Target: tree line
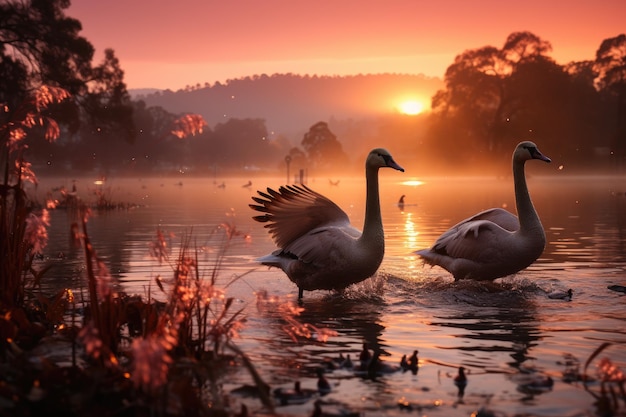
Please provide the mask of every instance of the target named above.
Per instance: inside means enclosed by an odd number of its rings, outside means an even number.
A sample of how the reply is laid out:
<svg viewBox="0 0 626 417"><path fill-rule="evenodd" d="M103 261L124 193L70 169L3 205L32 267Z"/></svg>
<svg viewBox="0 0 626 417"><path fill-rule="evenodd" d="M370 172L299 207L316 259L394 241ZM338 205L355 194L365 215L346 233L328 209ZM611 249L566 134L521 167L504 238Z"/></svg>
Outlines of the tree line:
<svg viewBox="0 0 626 417"><path fill-rule="evenodd" d="M559 65L549 55L552 45L531 32L516 32L510 34L501 48L490 46L465 51L457 56L445 73L445 89L438 91L432 100L433 113L429 135L433 152L443 153L453 145L458 150L452 158L490 157L508 154L520 138L535 140L558 152L561 159L574 166L605 165L622 168L626 162L626 35L622 34L602 41L596 53L595 59Z"/></svg>
<svg viewBox="0 0 626 417"><path fill-rule="evenodd" d="M501 47L487 46L461 52L445 72L443 87L432 96L432 112L416 117L397 114L366 114L361 117L314 119L302 125L303 134L294 138L269 130L265 119L251 114L247 117L226 118L209 126L201 119L193 119L180 108L169 110L166 99L174 92L157 93L160 105L149 105L150 98L131 99L126 87L122 68L112 49L105 50L104 61L93 64L94 47L80 34L81 22L63 14L70 2L66 0L9 1L0 2L0 102L4 110L0 115L0 139L7 150L11 145L8 128L28 96L41 85L59 86L71 93L71 99L52 104L45 109L46 116L57 122L61 133L55 143L43 141L44 131L35 125L27 137L29 157L46 173L89 171L135 174L175 172L213 173L217 172L284 168L286 155L294 166L303 166L323 172L337 166L360 166L361 157L369 147L383 145L410 155L429 155L425 159L439 161L441 165L461 167L490 160L508 160L511 150L519 139L534 139L569 167L619 169L626 164L626 35L622 34L602 41L594 59L560 65L550 57L551 44L531 32L513 32ZM295 83L308 77L290 76L255 76L222 84L199 86L175 93L179 98L196 94L202 89L218 89L228 95L230 88L274 83L280 80ZM191 134L176 134L181 120L191 120L198 126L188 127ZM8 166L4 151L0 166ZM351 78L350 82L361 81L360 76ZM339 85L342 79L333 79L333 85Z"/></svg>

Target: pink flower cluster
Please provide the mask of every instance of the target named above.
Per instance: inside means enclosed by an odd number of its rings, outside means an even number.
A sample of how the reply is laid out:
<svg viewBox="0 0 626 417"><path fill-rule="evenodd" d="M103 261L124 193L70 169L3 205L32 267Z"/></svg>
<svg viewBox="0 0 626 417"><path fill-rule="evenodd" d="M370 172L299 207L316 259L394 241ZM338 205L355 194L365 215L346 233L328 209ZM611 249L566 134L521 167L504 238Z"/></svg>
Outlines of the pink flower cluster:
<svg viewBox="0 0 626 417"><path fill-rule="evenodd" d="M24 236L24 240L31 247L34 254L42 254L44 249L48 242L48 236L47 227L50 226L50 218L48 210L42 209L40 214L38 215L34 213L29 213L25 221L26 224Z"/></svg>

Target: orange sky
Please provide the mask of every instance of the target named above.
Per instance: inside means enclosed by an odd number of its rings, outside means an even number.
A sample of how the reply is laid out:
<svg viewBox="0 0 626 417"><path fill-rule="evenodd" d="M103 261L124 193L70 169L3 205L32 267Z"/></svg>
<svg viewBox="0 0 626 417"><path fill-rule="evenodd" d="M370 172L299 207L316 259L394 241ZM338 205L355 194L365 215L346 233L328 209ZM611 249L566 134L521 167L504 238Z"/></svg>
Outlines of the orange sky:
<svg viewBox="0 0 626 417"><path fill-rule="evenodd" d="M124 71L128 88L168 88L175 90L190 85L212 83L249 75L281 73L332 75L390 72L442 76L454 57L465 50L490 45L501 47L510 32L528 30L553 43L552 57L561 64L574 60L593 59L602 40L626 32L626 0L551 0L497 1L437 0L430 2L419 0L301 0L184 0L170 1L140 0L72 0L72 5L65 14L82 21L82 33L96 48L96 63L102 62L104 48L114 49Z"/></svg>

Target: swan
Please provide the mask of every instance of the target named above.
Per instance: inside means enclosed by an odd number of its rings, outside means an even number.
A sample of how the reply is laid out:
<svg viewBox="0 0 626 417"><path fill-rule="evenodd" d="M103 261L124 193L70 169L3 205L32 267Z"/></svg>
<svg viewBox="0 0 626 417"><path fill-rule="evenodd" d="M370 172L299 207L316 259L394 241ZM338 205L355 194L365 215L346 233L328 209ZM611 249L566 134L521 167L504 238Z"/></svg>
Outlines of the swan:
<svg viewBox="0 0 626 417"><path fill-rule="evenodd" d="M302 184L298 185L280 187L278 192L268 188L266 192L257 191L260 197L251 197L258 204L250 204L250 208L266 214L252 217L256 221L268 223L266 227L279 249L270 254L257 259L262 264L282 269L291 281L297 285L299 290L298 299L302 300L303 290L340 290L366 279L373 275L381 264L384 253L384 236L380 207L378 174L379 168L388 167L404 172L403 168L395 162L390 153L386 149L378 148L371 150L367 157L365 165L366 187L366 203L365 218L362 232L351 225L347 214L332 201Z"/></svg>
<svg viewBox="0 0 626 417"><path fill-rule="evenodd" d="M533 142L523 141L517 145L513 153L512 162L517 213L519 218L504 209L494 208L479 213L457 224L441 235L430 249L425 249L415 252L428 264L441 266L453 275L455 279L491 280L516 273L532 264L543 252L546 240L544 230L530 198L524 172L524 165L527 160L536 159L551 163L551 159L541 153Z"/></svg>

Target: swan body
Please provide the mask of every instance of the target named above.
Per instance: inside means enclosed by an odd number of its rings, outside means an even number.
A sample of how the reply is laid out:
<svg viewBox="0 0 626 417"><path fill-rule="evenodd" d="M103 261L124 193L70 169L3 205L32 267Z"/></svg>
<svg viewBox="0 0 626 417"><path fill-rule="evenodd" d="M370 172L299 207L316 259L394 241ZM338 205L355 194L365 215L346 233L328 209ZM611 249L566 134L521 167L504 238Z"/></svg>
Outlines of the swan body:
<svg viewBox="0 0 626 417"><path fill-rule="evenodd" d="M431 248L415 252L428 264L441 266L452 274L455 279L491 280L516 273L532 264L543 252L546 240L544 231L529 195L524 172L525 162L532 159L551 162L550 158L544 156L533 142L525 141L518 144L513 153L512 159L516 204L517 211L519 218L506 210L495 208L483 211L458 223L442 234Z"/></svg>
<svg viewBox="0 0 626 417"><path fill-rule="evenodd" d="M257 259L262 264L282 269L291 281L298 285L300 300L304 290L341 290L355 283L365 280L374 274L382 261L384 253L384 235L380 207L378 174L379 168L388 167L404 172L403 168L397 164L387 150L378 148L371 151L366 160L366 207L364 224L362 232L352 226L346 213L329 199L303 185L283 186L277 191L268 188L266 192L257 191L260 197L252 197L257 204L250 204L250 208L266 214L253 217L257 221L267 223L266 227L279 249L270 254Z"/></svg>

